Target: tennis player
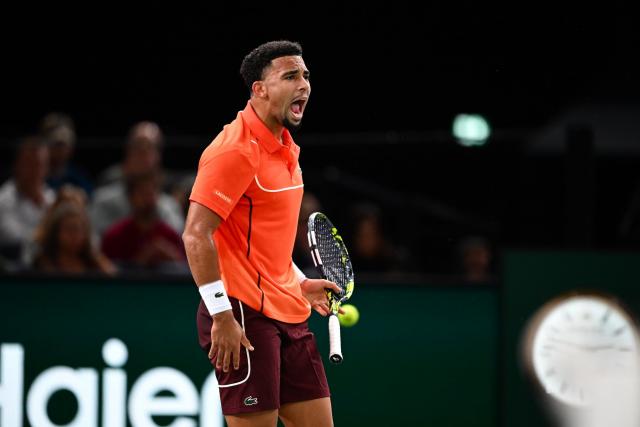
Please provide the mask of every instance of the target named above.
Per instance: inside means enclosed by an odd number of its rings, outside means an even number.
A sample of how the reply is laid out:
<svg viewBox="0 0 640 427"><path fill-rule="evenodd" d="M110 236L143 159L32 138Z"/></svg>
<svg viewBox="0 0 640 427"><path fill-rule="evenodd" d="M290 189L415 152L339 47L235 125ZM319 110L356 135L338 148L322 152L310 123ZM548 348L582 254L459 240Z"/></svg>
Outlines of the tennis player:
<svg viewBox="0 0 640 427"><path fill-rule="evenodd" d="M289 131L300 126L311 89L308 70L303 60L301 45L287 41L274 41L258 46L243 59L240 72L250 91L249 102L203 152L190 198L190 205L183 237L191 271L202 297L197 316L199 342L216 369L223 412L229 426L276 426L278 417L288 426L333 426L332 413L326 376L313 334L309 331L307 322L311 307L324 316L330 313L325 289L339 290L337 285L326 280L308 279L291 261L303 189L302 173L298 161L300 149L294 142Z"/></svg>

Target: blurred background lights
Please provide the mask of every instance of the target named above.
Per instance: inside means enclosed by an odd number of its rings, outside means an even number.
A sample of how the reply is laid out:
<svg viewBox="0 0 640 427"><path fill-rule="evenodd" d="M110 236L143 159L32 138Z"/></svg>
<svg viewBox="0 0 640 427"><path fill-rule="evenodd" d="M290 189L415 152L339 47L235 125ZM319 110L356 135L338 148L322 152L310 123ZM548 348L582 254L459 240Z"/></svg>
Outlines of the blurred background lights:
<svg viewBox="0 0 640 427"><path fill-rule="evenodd" d="M459 114L454 118L452 130L453 134L459 144L465 146L484 145L491 134L491 129L486 119L480 115L474 114Z"/></svg>

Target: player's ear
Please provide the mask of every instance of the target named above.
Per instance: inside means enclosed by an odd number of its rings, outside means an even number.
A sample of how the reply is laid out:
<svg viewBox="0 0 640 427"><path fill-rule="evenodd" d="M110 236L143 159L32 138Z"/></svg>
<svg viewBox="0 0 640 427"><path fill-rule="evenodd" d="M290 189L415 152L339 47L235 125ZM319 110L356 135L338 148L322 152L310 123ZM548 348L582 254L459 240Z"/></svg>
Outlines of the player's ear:
<svg viewBox="0 0 640 427"><path fill-rule="evenodd" d="M262 98L266 97L266 86L264 83L264 81L260 80L261 81L257 81L253 82L252 87L252 91L254 95L260 98Z"/></svg>

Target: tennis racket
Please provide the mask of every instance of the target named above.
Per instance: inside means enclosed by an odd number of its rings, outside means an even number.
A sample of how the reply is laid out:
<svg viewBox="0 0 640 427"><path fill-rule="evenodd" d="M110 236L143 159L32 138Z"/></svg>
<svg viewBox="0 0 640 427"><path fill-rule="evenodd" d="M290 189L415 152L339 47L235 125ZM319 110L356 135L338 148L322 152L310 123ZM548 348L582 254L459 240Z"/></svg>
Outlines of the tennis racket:
<svg viewBox="0 0 640 427"><path fill-rule="evenodd" d="M342 362L343 358L341 350L340 325L337 316L341 304L350 298L354 289L354 275L350 258L343 240L327 216L319 212L311 213L308 222L308 240L312 257L317 270L322 278L334 282L340 287L341 291L337 293L331 290L327 290L331 313L329 319L330 361L337 364Z"/></svg>

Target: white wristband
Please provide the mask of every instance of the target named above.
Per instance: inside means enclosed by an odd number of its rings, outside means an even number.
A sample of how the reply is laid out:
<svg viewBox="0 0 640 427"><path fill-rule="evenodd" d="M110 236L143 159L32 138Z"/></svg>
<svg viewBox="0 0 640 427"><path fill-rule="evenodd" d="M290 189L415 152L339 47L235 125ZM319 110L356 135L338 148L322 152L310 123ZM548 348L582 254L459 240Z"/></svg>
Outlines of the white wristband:
<svg viewBox="0 0 640 427"><path fill-rule="evenodd" d="M209 312L212 316L223 311L231 310L232 307L223 284L222 280L217 280L217 281L199 286L198 289Z"/></svg>
<svg viewBox="0 0 640 427"><path fill-rule="evenodd" d="M300 284L305 280L307 279L306 275L298 268L296 264L292 262L292 265Z"/></svg>

